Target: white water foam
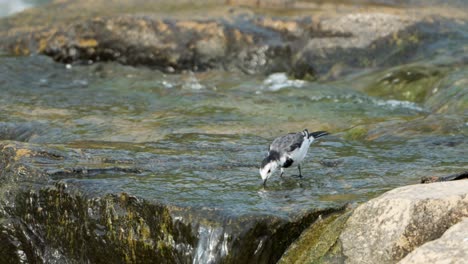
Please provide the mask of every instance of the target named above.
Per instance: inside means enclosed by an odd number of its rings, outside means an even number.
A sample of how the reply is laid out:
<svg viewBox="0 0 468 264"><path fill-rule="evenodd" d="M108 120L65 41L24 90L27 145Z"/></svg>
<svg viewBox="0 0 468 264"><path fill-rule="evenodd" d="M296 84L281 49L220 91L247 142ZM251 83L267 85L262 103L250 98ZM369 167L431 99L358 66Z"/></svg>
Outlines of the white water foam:
<svg viewBox="0 0 468 264"><path fill-rule="evenodd" d="M200 90L206 88L203 84L200 83L196 76L192 73L191 72L185 81L182 86L183 89L196 90Z"/></svg>
<svg viewBox="0 0 468 264"><path fill-rule="evenodd" d="M304 86L307 82L303 80L290 80L287 75L286 73L276 73L269 75L263 82L262 88L272 91L277 91L281 89L289 87L300 88Z"/></svg>
<svg viewBox="0 0 468 264"><path fill-rule="evenodd" d="M404 108L417 111L421 111L421 112L425 111L424 109L420 107L415 103L407 101L391 100L376 100L376 104L379 106L386 106L392 108Z"/></svg>

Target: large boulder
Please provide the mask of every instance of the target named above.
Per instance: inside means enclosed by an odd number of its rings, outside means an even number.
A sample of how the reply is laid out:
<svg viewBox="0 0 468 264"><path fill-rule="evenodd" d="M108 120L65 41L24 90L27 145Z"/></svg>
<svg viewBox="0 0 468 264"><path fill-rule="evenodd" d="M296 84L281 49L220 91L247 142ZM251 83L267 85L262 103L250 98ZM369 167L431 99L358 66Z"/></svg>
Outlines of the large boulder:
<svg viewBox="0 0 468 264"><path fill-rule="evenodd" d="M343 253L348 263L395 263L420 246L429 241L439 238L445 231L468 215L468 181L443 182L423 185L413 185L395 189L359 206L348 220L345 228L340 236Z"/></svg>
<svg viewBox="0 0 468 264"><path fill-rule="evenodd" d="M434 263L443 259L454 260L449 263L462 263L466 256L467 221L465 217L468 216L468 181L464 180L436 183L421 185L414 185L397 188L344 213L336 213L316 221L308 228L302 234L287 250L278 263L395 263L404 258L402 263Z"/></svg>
<svg viewBox="0 0 468 264"><path fill-rule="evenodd" d="M429 242L418 248L409 254L398 263L402 264L445 263L465 263L468 259L468 218L465 218L463 221L453 226L444 233L442 237L436 240Z"/></svg>

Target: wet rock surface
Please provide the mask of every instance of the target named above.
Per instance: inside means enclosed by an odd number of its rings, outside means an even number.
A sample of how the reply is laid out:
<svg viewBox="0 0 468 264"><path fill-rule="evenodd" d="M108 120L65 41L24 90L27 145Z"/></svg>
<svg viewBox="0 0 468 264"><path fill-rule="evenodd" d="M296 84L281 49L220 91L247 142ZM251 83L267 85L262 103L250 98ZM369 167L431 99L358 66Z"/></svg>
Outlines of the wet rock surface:
<svg viewBox="0 0 468 264"><path fill-rule="evenodd" d="M468 179L468 172L466 171L458 173L456 173L451 175L441 176L426 176L421 178L421 183L430 183L437 182L452 181Z"/></svg>
<svg viewBox="0 0 468 264"><path fill-rule="evenodd" d="M435 183L424 185L415 185L397 188L367 202L356 208L352 215L347 222L340 238L347 263L395 263L417 248L425 243L438 238L452 226L468 216L468 181L456 181L452 182Z"/></svg>
<svg viewBox="0 0 468 264"><path fill-rule="evenodd" d="M0 140L12 140L24 142L27 142L39 134L45 129L41 124L33 122L20 123L4 122L0 122Z"/></svg>
<svg viewBox="0 0 468 264"><path fill-rule="evenodd" d="M297 238L307 226L321 216L325 216L343 210L339 208L313 211L288 220L273 216L249 215L227 218L215 212L205 209L170 206L124 193L113 192L99 193L76 182L68 182L64 180L71 177L91 177L103 172L116 174L123 173L139 173L145 168L135 168L130 165L134 162L114 160L110 166L96 168L80 166L84 159L91 159L82 150L47 148L32 144L3 141L1 145L0 176L0 186L2 190L2 200L0 206L0 238L1 242L0 252L4 252L0 258L0 262L19 263L23 261L43 263L53 261L64 263L87 262L143 263L147 262L176 263L189 263L194 261L201 263L269 263L277 261L290 243Z"/></svg>
<svg viewBox="0 0 468 264"><path fill-rule="evenodd" d="M2 205L2 216L4 220L1 227L3 239L6 243L1 247L14 248L15 256L2 256L2 262L15 263L20 261L46 263L52 261L64 263L85 262L97 263L110 261L115 263L128 262L146 262L157 261L171 263L181 262L186 263L191 260L191 249L196 245L197 239L191 232L190 227L177 221L173 222L167 209L163 205L150 204L124 194L120 195L107 195L97 198L89 199L77 194L73 195L67 192L66 185L58 183L54 186L12 192L8 192L15 207Z"/></svg>
<svg viewBox="0 0 468 264"><path fill-rule="evenodd" d="M349 210L344 212L336 213L325 218L320 218L304 231L299 238L295 241L291 245L283 255L278 263L284 264L289 263L342 263L346 260L341 253L341 245L338 239L344 227L347 220L353 211Z"/></svg>
<svg viewBox="0 0 468 264"><path fill-rule="evenodd" d="M2 20L4 30L0 31L1 49L18 55L35 54L45 54L63 63L91 63L97 61L115 61L130 65L143 65L169 72L179 72L183 70L204 71L210 69L238 70L249 74L280 72L288 72L297 78L334 78L361 68L388 66L401 64L429 54L433 46L447 38L465 38L455 30L446 30L464 24L461 21L422 15L415 16L401 12L352 12L347 14L323 15L324 11L320 11L316 16L303 16L299 18L277 17L247 13L233 14L220 12L228 17L220 20L219 13L211 18L199 19L163 18L157 11L152 15L130 11L126 15L119 9L112 15L96 17L95 13L89 11L88 17L84 15L60 19L53 24L46 20L41 20L40 16L48 13L40 8L29 12L31 16L38 15L36 24L29 26L30 20L22 21L20 16ZM73 4L66 2L62 8L80 8ZM107 2L103 1L95 4L98 10ZM82 8L89 8L90 3L84 2ZM156 10L150 4L147 10ZM113 10L112 3L106 3L110 5L109 10ZM50 12L58 12L53 7Z"/></svg>

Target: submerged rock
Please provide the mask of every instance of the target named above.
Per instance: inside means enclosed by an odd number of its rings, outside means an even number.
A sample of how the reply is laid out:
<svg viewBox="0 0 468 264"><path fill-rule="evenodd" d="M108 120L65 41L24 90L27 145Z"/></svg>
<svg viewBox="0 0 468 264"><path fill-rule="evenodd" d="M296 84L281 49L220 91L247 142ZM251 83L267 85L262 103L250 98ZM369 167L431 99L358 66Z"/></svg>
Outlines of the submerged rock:
<svg viewBox="0 0 468 264"><path fill-rule="evenodd" d="M397 188L363 204L356 209L347 222L343 232L340 236L340 240L347 263L395 263L426 242L439 238L445 231L468 215L468 181L457 181L453 182L445 182L422 185L415 185Z"/></svg>
<svg viewBox="0 0 468 264"><path fill-rule="evenodd" d="M444 73L441 69L426 67L428 68L413 66L400 67L381 73L377 78L377 83L372 83L364 90L370 95L390 99L420 103L425 102L432 92L437 83L444 77Z"/></svg>
<svg viewBox="0 0 468 264"><path fill-rule="evenodd" d="M24 141L26 142L37 136L39 134L44 130L44 126L42 124L34 122L22 123L0 122L0 140L9 140Z"/></svg>
<svg viewBox="0 0 468 264"><path fill-rule="evenodd" d="M468 69L463 66L460 70L456 71L439 81L439 84L431 87L431 95L425 102L425 106L427 107L437 114L462 114L466 115L468 112L468 92L466 88L468 85L468 77L467 79Z"/></svg>

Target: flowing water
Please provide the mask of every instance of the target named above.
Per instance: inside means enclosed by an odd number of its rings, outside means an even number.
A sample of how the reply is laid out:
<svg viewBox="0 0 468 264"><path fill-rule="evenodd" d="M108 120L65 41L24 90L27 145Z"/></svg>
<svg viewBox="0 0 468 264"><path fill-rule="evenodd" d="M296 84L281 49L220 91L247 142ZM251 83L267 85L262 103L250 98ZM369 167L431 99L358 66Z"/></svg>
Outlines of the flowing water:
<svg viewBox="0 0 468 264"><path fill-rule="evenodd" d="M44 56L15 57L0 52L0 143L27 142L32 144L18 144L12 161L7 148L3 149L0 165L7 164L2 177L16 179L28 190L2 202L0 209L0 238L8 248L0 248L20 262L30 261L64 263L80 260L141 262L145 259L196 263L241 262L242 258L251 262L268 263L278 259L286 248L319 214L331 212L345 204L365 201L395 187L419 183L421 177L446 175L467 170L468 128L468 23L445 23L452 27L444 38L435 37L411 55L412 63L379 68L345 69L334 67L316 80L297 80L281 72L265 75L247 75L243 73L215 70L166 74L152 68L125 66L114 62L98 63L91 61L65 65ZM302 166L303 178L294 177L298 172L294 165L281 179L277 172L263 188L258 168L272 140L282 134L301 131L306 127L309 131L326 130L332 134L314 142ZM0 17L32 5L40 5L50 1L0 1ZM21 174L21 166L34 169L33 177ZM10 191L10 183L6 179L7 184L0 186L1 195ZM377 4L402 4L398 1L364 1ZM137 202L124 204L134 196ZM95 235L80 231L89 228ZM420 1L411 1L411 5L418 5ZM67 186L67 195L61 192Z"/></svg>
<svg viewBox="0 0 468 264"><path fill-rule="evenodd" d="M258 214L274 215L287 218L315 208L326 208L350 202L366 200L394 187L418 182L421 176L446 174L466 169L467 130L466 109L467 102L466 75L468 68L464 65L438 67L427 63L363 72L338 81L318 82L288 79L282 72L263 77L218 71L169 75L143 67L137 68L111 63L87 65L61 65L43 56L15 57L3 55L0 59L0 126L2 139L25 141L49 146L81 149L89 160L80 165L96 172L80 176L49 173L55 177L92 194L126 192L132 195L169 204L212 210L227 216ZM296 169L288 170L282 180L276 174L263 189L258 172L259 164L266 154L268 145L274 137L289 132L304 130L328 130L332 134L314 142L304 163L302 180L295 177ZM454 88L458 95L453 104L461 105L461 110L438 114L426 101L437 87L452 101ZM375 87L399 89L401 96L375 95ZM414 97L408 90L410 85L423 86L428 95ZM138 168L117 173L98 169L111 166L126 166ZM418 74L419 78L406 81L396 77L401 71L407 75ZM65 168L78 164L63 164Z"/></svg>

